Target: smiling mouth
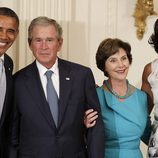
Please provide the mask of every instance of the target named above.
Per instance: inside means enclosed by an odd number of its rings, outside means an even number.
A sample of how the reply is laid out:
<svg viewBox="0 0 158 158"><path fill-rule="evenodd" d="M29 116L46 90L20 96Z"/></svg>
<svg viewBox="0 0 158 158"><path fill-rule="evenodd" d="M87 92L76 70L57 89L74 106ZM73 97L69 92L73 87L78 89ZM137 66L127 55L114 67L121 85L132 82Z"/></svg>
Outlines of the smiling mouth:
<svg viewBox="0 0 158 158"><path fill-rule="evenodd" d="M116 72L118 73L123 73L127 70L120 70L118 71Z"/></svg>
<svg viewBox="0 0 158 158"><path fill-rule="evenodd" d="M6 46L7 44L7 42L0 42L0 46Z"/></svg>
<svg viewBox="0 0 158 158"><path fill-rule="evenodd" d="M44 56L48 56L50 54L46 53L40 53L40 55Z"/></svg>

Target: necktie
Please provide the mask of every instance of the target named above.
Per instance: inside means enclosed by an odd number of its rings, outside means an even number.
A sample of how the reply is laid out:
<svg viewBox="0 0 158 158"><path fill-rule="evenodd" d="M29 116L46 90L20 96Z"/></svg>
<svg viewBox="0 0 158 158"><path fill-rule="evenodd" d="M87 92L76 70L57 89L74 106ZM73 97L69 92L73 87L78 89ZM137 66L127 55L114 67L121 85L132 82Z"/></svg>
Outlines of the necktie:
<svg viewBox="0 0 158 158"><path fill-rule="evenodd" d="M47 83L46 87L47 95L47 100L50 107L51 112L55 123L57 127L58 115L58 97L55 89L53 85L53 83L51 77L53 73L53 71L50 71L50 70L45 73L45 74L47 78Z"/></svg>
<svg viewBox="0 0 158 158"><path fill-rule="evenodd" d="M0 59L0 115L1 115L4 103L5 96L6 92L6 82L5 69L3 65L3 62L1 58Z"/></svg>
<svg viewBox="0 0 158 158"><path fill-rule="evenodd" d="M1 58L0 59L0 81L2 77L3 64L3 62Z"/></svg>

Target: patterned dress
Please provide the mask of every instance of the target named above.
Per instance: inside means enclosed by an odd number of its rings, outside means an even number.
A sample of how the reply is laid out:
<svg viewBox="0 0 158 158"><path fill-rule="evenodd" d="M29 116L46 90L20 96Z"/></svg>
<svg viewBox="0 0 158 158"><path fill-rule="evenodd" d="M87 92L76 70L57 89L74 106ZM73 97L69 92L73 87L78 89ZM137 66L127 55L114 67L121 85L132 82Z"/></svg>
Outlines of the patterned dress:
<svg viewBox="0 0 158 158"><path fill-rule="evenodd" d="M148 81L150 84L153 95L154 111L154 117L153 128L149 142L148 149L148 156L146 157L151 158L158 158L158 59L155 59L151 64L151 69L152 71L148 78Z"/></svg>

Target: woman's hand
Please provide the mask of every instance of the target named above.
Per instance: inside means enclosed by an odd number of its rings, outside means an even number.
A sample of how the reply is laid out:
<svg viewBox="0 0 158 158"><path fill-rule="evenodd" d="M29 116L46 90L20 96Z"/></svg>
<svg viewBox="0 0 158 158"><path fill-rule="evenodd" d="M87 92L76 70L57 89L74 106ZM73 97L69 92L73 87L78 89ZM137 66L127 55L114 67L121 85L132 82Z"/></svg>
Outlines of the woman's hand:
<svg viewBox="0 0 158 158"><path fill-rule="evenodd" d="M98 118L97 111L92 110L94 109L90 109L86 111L85 114L84 119L84 123L87 128L89 128L93 127L96 123L96 119Z"/></svg>

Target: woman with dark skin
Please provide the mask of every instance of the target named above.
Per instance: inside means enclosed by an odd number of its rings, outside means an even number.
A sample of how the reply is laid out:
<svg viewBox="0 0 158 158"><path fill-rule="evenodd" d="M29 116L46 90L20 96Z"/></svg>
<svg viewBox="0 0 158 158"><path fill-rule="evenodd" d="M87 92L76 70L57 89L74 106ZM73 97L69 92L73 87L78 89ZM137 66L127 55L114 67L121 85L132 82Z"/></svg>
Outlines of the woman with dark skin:
<svg viewBox="0 0 158 158"><path fill-rule="evenodd" d="M141 89L147 93L148 95L148 100L149 112L151 112L154 106L154 117L153 128L154 130L152 131L149 143L148 150L148 154L149 158L158 157L158 59L155 59L155 60L147 64L144 68L142 79L142 85ZM152 35L150 37L148 43L152 45L156 53L158 53L158 19L157 19L154 25L154 31Z"/></svg>

